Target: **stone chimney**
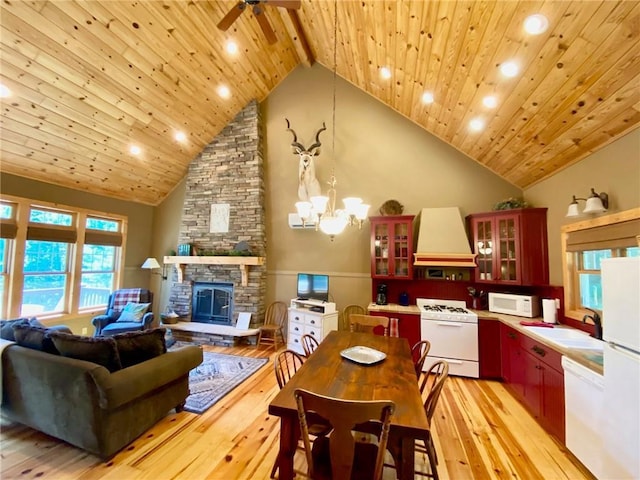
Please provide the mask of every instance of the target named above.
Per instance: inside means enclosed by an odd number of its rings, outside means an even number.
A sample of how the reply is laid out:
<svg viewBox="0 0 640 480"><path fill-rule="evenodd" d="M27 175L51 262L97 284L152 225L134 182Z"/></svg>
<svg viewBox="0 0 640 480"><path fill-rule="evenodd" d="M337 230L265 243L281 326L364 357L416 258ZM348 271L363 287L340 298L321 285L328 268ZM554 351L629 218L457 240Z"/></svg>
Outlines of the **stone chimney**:
<svg viewBox="0 0 640 480"><path fill-rule="evenodd" d="M191 244L197 252L228 251L241 241L246 241L254 256L264 257L266 253L266 233L265 229L263 147L260 111L258 103L254 100L246 106L200 154L190 164L187 176L185 197L178 244ZM240 270L237 265L211 265L189 264L184 267L184 283L177 283L177 275L173 268L169 307L179 313L190 315L192 300L192 282L228 282L234 284L234 323L239 312L252 312L252 325L263 322L265 307L266 279L266 265L249 266L248 285L242 287ZM210 216L212 204L230 204L229 229L228 233L210 233Z"/></svg>

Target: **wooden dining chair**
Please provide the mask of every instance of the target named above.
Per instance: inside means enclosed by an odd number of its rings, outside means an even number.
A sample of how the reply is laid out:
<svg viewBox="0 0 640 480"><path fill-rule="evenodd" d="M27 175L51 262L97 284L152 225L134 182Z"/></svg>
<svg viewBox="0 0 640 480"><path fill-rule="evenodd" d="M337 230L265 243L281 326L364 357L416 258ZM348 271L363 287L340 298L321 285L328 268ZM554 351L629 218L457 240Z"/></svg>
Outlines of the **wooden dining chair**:
<svg viewBox="0 0 640 480"><path fill-rule="evenodd" d="M417 342L412 348L411 352L414 363L415 372L418 379L419 379L422 372L423 366L431 346L430 342L426 340L422 340L424 341Z"/></svg>
<svg viewBox="0 0 640 480"><path fill-rule="evenodd" d="M281 390L285 385L291 379L304 363L305 358L300 355L296 352L292 350L284 350L276 355L274 362L274 367L276 379ZM331 431L331 427L325 422L319 422L309 425L309 435L314 437L325 436ZM271 470L270 478L274 478L278 468L279 453ZM297 448L304 449L300 444Z"/></svg>
<svg viewBox="0 0 640 480"><path fill-rule="evenodd" d="M313 335L307 334L302 334L301 340L302 346L306 357L309 357L315 350L319 346L319 342Z"/></svg>
<svg viewBox="0 0 640 480"><path fill-rule="evenodd" d="M363 307L359 305L355 304L352 304L345 306L342 312L342 330L346 331L350 331L350 314L366 314L367 310Z"/></svg>
<svg viewBox="0 0 640 480"><path fill-rule="evenodd" d="M275 301L268 306L265 315L265 321L263 325L259 327L259 330L257 342L257 347L264 343L273 345L276 352L280 346L278 346L279 340L284 346L286 343L284 336L283 327L288 315L288 308L287 304L281 301Z"/></svg>
<svg viewBox="0 0 640 480"><path fill-rule="evenodd" d="M431 365L427 372L422 372L422 377L419 385L421 393L424 399L424 407L428 422L429 428L431 425L431 421L445 382L448 377L449 366L446 361L440 360ZM429 477L439 480L437 469L437 457L435 447L429 430L425 436L415 441L415 452L426 454L429 462L429 473L415 470L414 474ZM394 460L400 458L401 447L399 438L390 435L388 443L388 448ZM384 463L385 467L397 468L395 465Z"/></svg>
<svg viewBox="0 0 640 480"><path fill-rule="evenodd" d="M420 391L427 394L424 406L429 426L431 426L431 422L441 393L445 382L448 377L449 365L446 361L441 360L434 363L423 375L422 381L420 385ZM415 451L422 453L426 453L428 458L431 474L416 471L417 474L430 477L438 480L437 463L438 463L436 451L430 431L423 439L423 445L416 441Z"/></svg>
<svg viewBox="0 0 640 480"><path fill-rule="evenodd" d="M381 329L383 332L383 336L389 336L389 327L390 321L389 317L378 316L359 314L350 314L350 332L378 333Z"/></svg>
<svg viewBox="0 0 640 480"><path fill-rule="evenodd" d="M389 435L391 417L395 409L395 404L391 401L366 401L346 400L324 396L302 389L296 389L294 393L297 405L303 442L308 466L308 477L312 479L353 479L352 472L357 472L357 479L381 480L382 476L383 462ZM333 430L329 436L316 438L312 449L309 437L309 427L306 417L310 411L328 421ZM358 442L353 432L358 424L370 423L378 425L377 444Z"/></svg>

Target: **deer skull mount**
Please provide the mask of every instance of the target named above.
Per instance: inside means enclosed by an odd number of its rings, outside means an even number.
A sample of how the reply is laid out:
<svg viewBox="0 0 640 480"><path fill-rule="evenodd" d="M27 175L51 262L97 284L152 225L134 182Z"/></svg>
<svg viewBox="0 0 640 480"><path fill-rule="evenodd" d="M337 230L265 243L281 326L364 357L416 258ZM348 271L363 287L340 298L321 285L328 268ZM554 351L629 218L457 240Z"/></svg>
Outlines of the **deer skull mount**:
<svg viewBox="0 0 640 480"><path fill-rule="evenodd" d="M310 197L322 195L320 185L316 176L314 159L320 152L321 143L319 139L320 133L327 128L323 121L323 127L319 129L315 136L315 142L308 148L297 141L297 136L294 130L290 128L290 123L288 119L285 119L287 123L287 130L293 134L293 140L291 144L294 153L299 156L299 161L298 178L299 182L298 191L298 196L301 201L310 201Z"/></svg>

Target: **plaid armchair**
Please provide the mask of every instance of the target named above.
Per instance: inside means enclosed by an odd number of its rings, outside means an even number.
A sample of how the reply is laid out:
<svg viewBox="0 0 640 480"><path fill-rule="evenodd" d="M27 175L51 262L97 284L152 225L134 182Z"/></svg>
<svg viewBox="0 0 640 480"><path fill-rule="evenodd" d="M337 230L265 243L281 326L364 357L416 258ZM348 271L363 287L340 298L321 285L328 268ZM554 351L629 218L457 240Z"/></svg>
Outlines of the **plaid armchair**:
<svg viewBox="0 0 640 480"><path fill-rule="evenodd" d="M91 320L95 328L94 336L107 336L125 332L146 330L150 328L154 318L153 312L146 312L140 321L119 321L122 311L128 303L153 303L153 293L146 289L121 289L115 291L110 295L106 314L96 316Z"/></svg>

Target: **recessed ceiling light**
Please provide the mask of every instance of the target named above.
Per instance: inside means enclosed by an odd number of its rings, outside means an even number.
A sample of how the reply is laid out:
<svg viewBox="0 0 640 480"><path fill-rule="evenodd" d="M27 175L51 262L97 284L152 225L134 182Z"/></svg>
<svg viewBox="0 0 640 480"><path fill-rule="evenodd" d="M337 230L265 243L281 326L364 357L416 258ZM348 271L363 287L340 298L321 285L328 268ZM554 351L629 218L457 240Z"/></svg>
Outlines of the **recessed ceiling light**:
<svg viewBox="0 0 640 480"><path fill-rule="evenodd" d="M422 102L426 104L430 104L434 102L434 97L432 92L427 91L423 93L422 98Z"/></svg>
<svg viewBox="0 0 640 480"><path fill-rule="evenodd" d="M494 108L496 107L498 102L496 97L492 95L488 95L483 98L483 105L488 108Z"/></svg>
<svg viewBox="0 0 640 480"><path fill-rule="evenodd" d="M540 14L534 14L527 17L524 22L524 28L526 32L533 35L537 35L543 33L548 29L549 23L548 19L544 15Z"/></svg>
<svg viewBox="0 0 640 480"><path fill-rule="evenodd" d="M391 71L388 66L387 68L386 66L380 68L380 76L384 79L390 79L392 75Z"/></svg>
<svg viewBox="0 0 640 480"><path fill-rule="evenodd" d="M514 77L518 74L519 70L519 69L518 65L514 62L512 61L511 61L503 63L500 67L500 70L503 75L507 77Z"/></svg>
<svg viewBox="0 0 640 480"><path fill-rule="evenodd" d="M186 139L186 135L185 133L181 131L177 131L174 136L175 140L179 142L184 142Z"/></svg>
<svg viewBox="0 0 640 480"><path fill-rule="evenodd" d="M2 84L0 84L0 98L6 98L10 96L11 96L11 91L6 85Z"/></svg>
<svg viewBox="0 0 640 480"><path fill-rule="evenodd" d="M469 128L473 131L480 131L484 129L484 123L481 119L477 118L471 120L469 124Z"/></svg>
<svg viewBox="0 0 640 480"><path fill-rule="evenodd" d="M129 150L131 154L135 155L139 155L141 152L141 148L136 145L131 145Z"/></svg>
<svg viewBox="0 0 640 480"><path fill-rule="evenodd" d="M231 95L230 89L225 85L221 85L217 88L217 92L220 97L225 98L229 98Z"/></svg>
<svg viewBox="0 0 640 480"><path fill-rule="evenodd" d="M228 40L225 45L225 49L229 55L234 55L238 54L239 49L237 44L233 41L232 40Z"/></svg>

